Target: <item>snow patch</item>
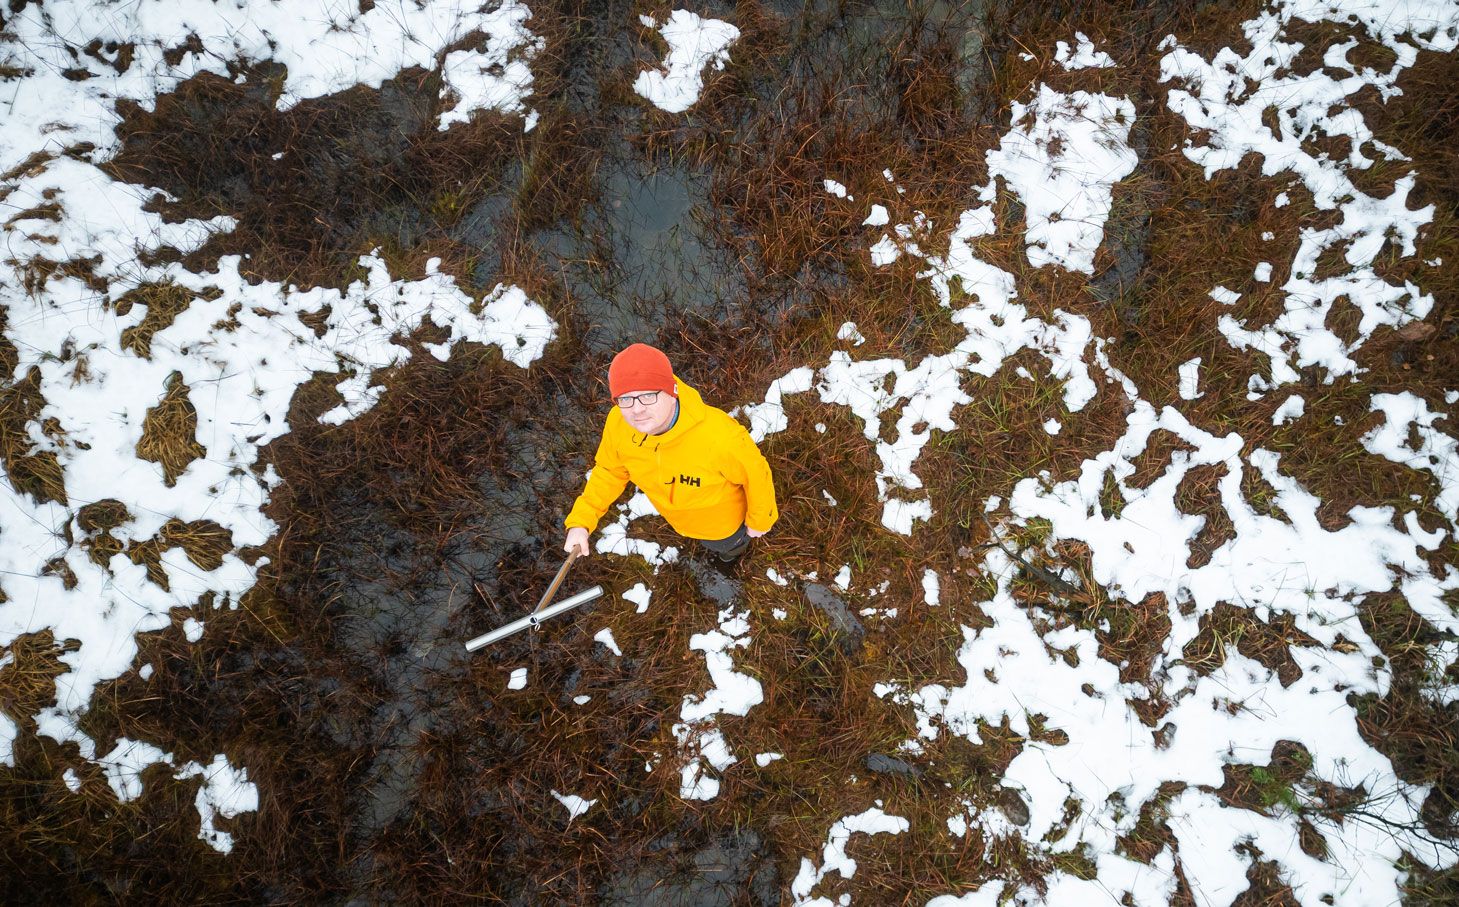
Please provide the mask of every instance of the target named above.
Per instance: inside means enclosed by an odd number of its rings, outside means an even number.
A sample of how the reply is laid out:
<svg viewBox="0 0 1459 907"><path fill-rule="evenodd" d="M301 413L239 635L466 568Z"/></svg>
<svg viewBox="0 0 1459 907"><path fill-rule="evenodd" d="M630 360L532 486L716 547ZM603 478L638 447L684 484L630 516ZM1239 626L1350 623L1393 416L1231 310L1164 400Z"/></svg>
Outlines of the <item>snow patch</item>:
<svg viewBox="0 0 1459 907"><path fill-rule="evenodd" d="M639 73L634 85L635 92L663 110L675 113L685 111L697 101L703 86L703 71L706 65L721 71L729 59L729 47L741 35L736 27L724 21L704 18L686 10L676 9L658 31L670 48L663 64L663 71L650 70ZM647 27L656 28L655 18L645 15L639 19Z"/></svg>

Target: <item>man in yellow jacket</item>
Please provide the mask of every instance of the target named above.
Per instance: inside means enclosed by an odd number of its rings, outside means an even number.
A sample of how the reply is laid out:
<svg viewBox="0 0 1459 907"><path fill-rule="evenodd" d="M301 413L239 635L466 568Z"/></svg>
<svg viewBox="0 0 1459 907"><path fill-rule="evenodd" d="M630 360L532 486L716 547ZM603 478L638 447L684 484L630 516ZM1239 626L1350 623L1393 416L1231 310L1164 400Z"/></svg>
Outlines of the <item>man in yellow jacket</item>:
<svg viewBox="0 0 1459 907"><path fill-rule="evenodd" d="M564 521L567 532L564 550L589 554L588 537L631 479L677 533L700 541L726 564L734 564L749 547L750 539L766 534L778 518L771 469L745 428L726 412L705 403L699 393L676 376L665 353L647 344L635 343L616 355L609 368L609 388L616 405L608 415L587 484Z"/></svg>

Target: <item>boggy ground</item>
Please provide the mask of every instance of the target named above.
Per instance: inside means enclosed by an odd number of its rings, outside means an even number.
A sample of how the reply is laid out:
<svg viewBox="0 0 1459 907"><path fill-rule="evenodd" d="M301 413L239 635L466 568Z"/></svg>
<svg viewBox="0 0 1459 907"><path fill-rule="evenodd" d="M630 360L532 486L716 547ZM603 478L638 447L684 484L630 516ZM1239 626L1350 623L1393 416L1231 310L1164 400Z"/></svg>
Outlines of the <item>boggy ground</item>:
<svg viewBox="0 0 1459 907"><path fill-rule="evenodd" d="M628 340L654 341L716 406L755 401L792 366L825 361L841 321L855 320L873 354L919 359L959 336L908 261L877 271L867 263L863 210L825 194L822 178L877 179L885 166L907 190L893 222L919 209L948 224L987 178L982 156L1008 126L1007 104L1034 78L1060 78L1017 55L1087 31L1123 66L1105 79L1137 100L1139 169L1119 187L1094 278L1026 266L1016 202L1000 197L1001 234L979 252L1019 276L1021 300L1042 315L1061 305L1087 315L1155 405L1175 399L1176 365L1200 351L1213 363L1195 419L1285 452L1284 465L1337 513L1435 490L1408 470L1361 452L1370 392L1413 388L1436 400L1459 367L1453 272L1423 274L1439 332L1417 341L1380 333L1360 354L1364 383L1315 393L1310 406L1351 416L1330 438L1292 437L1271 425L1270 405L1241 402L1255 358L1189 332L1229 250L1267 230L1293 237L1302 205L1276 210L1254 167L1207 179L1171 145L1184 126L1164 107L1154 43L1171 31L1192 47L1236 45L1253 4L1184 3L713 3L698 12L734 21L743 35L694 108L681 116L654 110L630 91L634 74L662 51L637 14L667 14L666 3L532 3L531 29L549 42L534 67L540 123L530 134L495 114L435 132L436 82L424 72L274 112L265 65L237 83L199 76L148 112L129 111L113 175L170 192L171 215L238 217L240 227L192 256L196 268L243 250L256 277L339 287L355 277L357 256L379 246L397 277L417 277L431 256L470 290L514 281L550 310L561 335L525 373L489 350L458 348L447 363L422 353L390 375L380 404L342 427L313 420L336 402L322 381L297 393L287 434L266 451L283 478L267 512L283 529L263 550L271 560L242 608L213 617L201 642L186 643L180 626L143 637L140 660L157 666L148 684L130 675L99 689L85 728L99 741L125 733L194 759L225 751L259 784L261 807L230 822L238 846L225 858L196 842L188 786L159 771L131 804L66 792L48 739L22 735L0 804L6 900L33 902L414 902L779 904L802 857L818 855L830 824L878 795L912 821L912 833L855 841L857 901L910 904L1000 875L1036 880L1055 866L1029 852L986 852L981 838L950 839L941 828L952 795L996 801L999 775L1024 742L1008 728L984 728L981 747L947 735L915 765L893 755L910 719L868 692L889 675L911 684L955 680L957 626L981 615L913 609L869 633L826 585L777 587L763 579L766 566L830 576L849 563L863 584L915 602L923 566L943 575L943 602L970 601L986 590L968 555L987 541L981 502L1041 468L1064 480L1124 431L1123 411L1105 394L1056 437L1041 428L1057 389L1010 382L958 411L959 431L935 434L918 467L940 509L910 540L881 529L873 450L849 414L797 397L786 406L792 427L762 445L776 471L783 519L751 554L738 595L757 616L784 607L788 620L757 622L751 671L766 697L745 719L722 719L738 754L784 752L773 774L728 777L714 801L680 800L676 772L643 768L672 749L681 696L711 685L689 635L712 627L718 605L703 571L681 561L652 577L653 607L636 615L614 594L545 628L466 656L459 643L528 610L560 562L561 518L580 487L605 409L607 358ZM1407 780L1431 783L1435 826L1459 804L1454 714L1419 695L1425 632L1400 600L1372 603L1369 630L1395 661L1395 689L1361 706L1364 731ZM1380 136L1416 157L1416 203L1439 206L1426 248L1456 261L1456 99L1453 60L1432 55L1411 68L1402 101L1364 111ZM1218 614L1185 654L1196 665L1231 646L1279 667L1293 634L1238 607ZM1138 669L1165 613L1159 602L1123 609L1095 599L1110 660ZM1265 809L1302 773L1301 753L1282 753L1265 776L1234 769L1224 795ZM641 560L594 556L573 569L570 589L601 582L613 594L651 576ZM4 687L18 714L44 697L44 683L11 670ZM1292 902L1276 874L1257 867L1245 904ZM1454 903L1454 878L1417 875L1412 903ZM1124 849L1152 855L1167 835L1153 809ZM1187 513L1214 506L1214 484L1191 474ZM552 790L600 801L571 823ZM654 518L634 529L666 544L675 537ZM625 651L620 659L592 636L606 624ZM4 419L18 419L26 398L7 392ZM506 673L526 666L528 687L506 690ZM1209 550L1222 542L1218 520L1202 539ZM33 639L36 665L55 647Z"/></svg>

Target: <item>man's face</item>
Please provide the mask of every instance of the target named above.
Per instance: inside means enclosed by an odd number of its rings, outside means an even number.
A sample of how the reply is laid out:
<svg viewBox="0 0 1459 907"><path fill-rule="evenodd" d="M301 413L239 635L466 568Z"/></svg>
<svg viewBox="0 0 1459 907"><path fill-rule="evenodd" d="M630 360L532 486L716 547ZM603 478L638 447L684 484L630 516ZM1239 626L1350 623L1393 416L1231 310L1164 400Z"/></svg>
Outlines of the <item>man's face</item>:
<svg viewBox="0 0 1459 907"><path fill-rule="evenodd" d="M646 405L636 399L628 409L621 409L622 414L631 427L637 431L653 435L666 427L674 412L676 398L667 392L659 391L653 403ZM650 392L643 390L634 390L626 393L620 397L635 397Z"/></svg>

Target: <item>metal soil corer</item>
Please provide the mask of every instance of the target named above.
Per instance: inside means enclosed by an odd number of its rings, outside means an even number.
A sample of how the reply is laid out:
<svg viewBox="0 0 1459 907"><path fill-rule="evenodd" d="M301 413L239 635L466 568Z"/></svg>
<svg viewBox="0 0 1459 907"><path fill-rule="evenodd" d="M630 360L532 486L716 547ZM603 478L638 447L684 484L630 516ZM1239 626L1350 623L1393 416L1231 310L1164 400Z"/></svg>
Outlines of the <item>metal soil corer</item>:
<svg viewBox="0 0 1459 907"><path fill-rule="evenodd" d="M578 554L574 549L568 555L536 607L529 615L493 631L468 641L465 646L468 653L528 628L537 630L542 622L601 596L604 591L600 585L596 585L559 602L548 605L551 599L557 591Z"/></svg>

